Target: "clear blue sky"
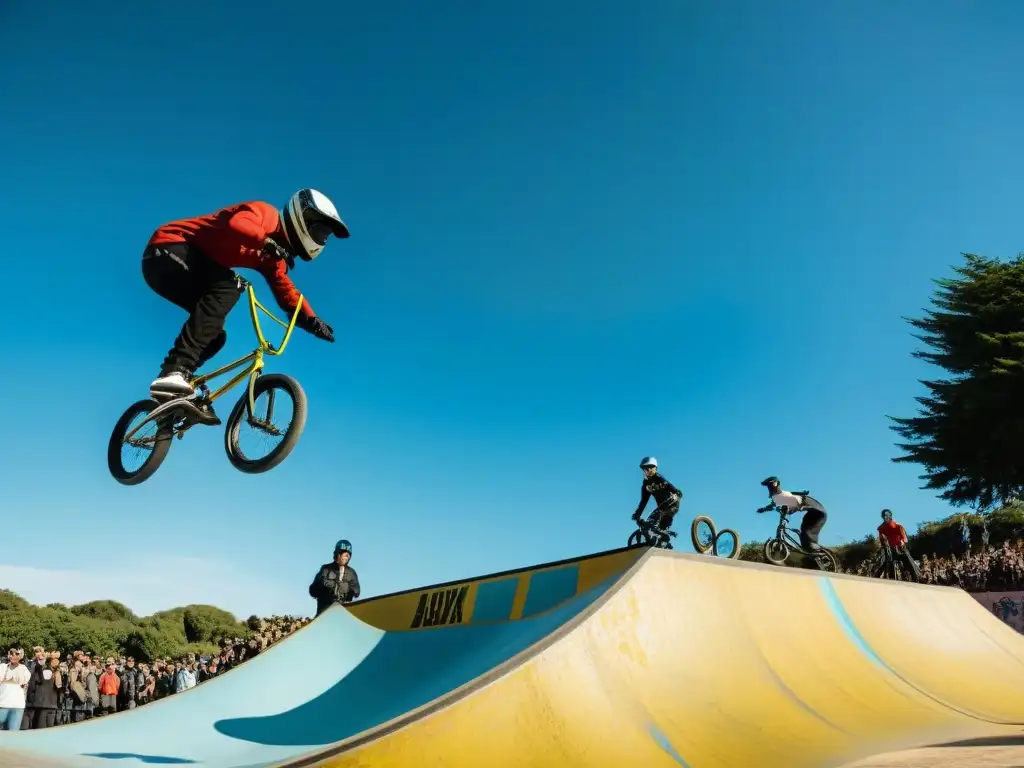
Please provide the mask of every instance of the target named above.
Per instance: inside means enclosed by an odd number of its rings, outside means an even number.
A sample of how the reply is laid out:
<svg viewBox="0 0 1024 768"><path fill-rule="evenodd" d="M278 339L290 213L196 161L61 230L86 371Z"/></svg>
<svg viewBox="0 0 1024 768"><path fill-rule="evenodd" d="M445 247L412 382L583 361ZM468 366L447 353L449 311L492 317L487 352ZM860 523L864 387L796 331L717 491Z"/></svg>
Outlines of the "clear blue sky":
<svg viewBox="0 0 1024 768"><path fill-rule="evenodd" d="M3 550L10 583L52 584L53 599L125 576L117 595L142 611L163 599L203 599L241 611L311 610L305 587L337 538L351 538L366 595L621 546L639 495L639 457L652 452L686 496L680 528L701 512L753 539L767 537L773 522L751 513L766 500L758 481L774 472L790 487L808 486L831 510L826 543L863 536L887 505L909 529L950 509L919 487L917 467L900 466L886 414L910 415L927 369L909 356L916 343L900 316L917 315L962 249L1008 258L1020 249L1022 6L1014 2L628 2L248 3L245 12L206 2L107 4L105 13L63 0L50 4L8 3L0 14L2 184L6 293L2 509L26 522ZM246 477L229 467L219 430L193 431L147 484L125 489L107 475L104 450L113 421L147 388L184 317L145 287L138 262L149 235L162 222L254 198L279 203L307 184L332 195L353 233L293 276L339 337L332 347L302 334L276 366L300 379L312 402L308 425L296 452L272 474ZM245 312L231 317L228 356L251 344Z"/></svg>

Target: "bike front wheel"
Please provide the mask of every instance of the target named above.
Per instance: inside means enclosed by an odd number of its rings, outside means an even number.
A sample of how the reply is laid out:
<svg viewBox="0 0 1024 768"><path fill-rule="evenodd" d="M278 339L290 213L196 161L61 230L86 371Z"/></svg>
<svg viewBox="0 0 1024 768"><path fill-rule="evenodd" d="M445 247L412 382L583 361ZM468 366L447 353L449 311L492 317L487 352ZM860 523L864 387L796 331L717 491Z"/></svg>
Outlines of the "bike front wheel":
<svg viewBox="0 0 1024 768"><path fill-rule="evenodd" d="M737 532L732 529L727 529L720 530L715 536L713 545L714 555L728 559L735 559L739 558L740 552L740 544Z"/></svg>
<svg viewBox="0 0 1024 768"><path fill-rule="evenodd" d="M155 400L148 399L135 402L124 412L114 426L108 444L107 460L110 473L117 482L129 486L141 484L155 473L167 456L173 435L173 429L167 421L160 417L145 424L126 442L125 437L153 411L160 405ZM133 469L128 466L137 463L132 461L126 462L125 449L129 449L127 455L142 459L138 467Z"/></svg>
<svg viewBox="0 0 1024 768"><path fill-rule="evenodd" d="M298 382L289 376L281 374L265 374L256 379L253 390L254 411L250 414L248 392L244 394L235 405L228 419L225 431L225 449L229 460L236 469L247 474L256 474L269 471L284 461L295 447L305 426L307 415L307 397ZM261 454L254 448L246 450L241 446L244 428L250 428L259 441L276 442L270 450ZM276 426L275 421L287 412L288 416L282 426Z"/></svg>
<svg viewBox="0 0 1024 768"><path fill-rule="evenodd" d="M766 562L780 566L785 565L790 553L790 548L786 543L776 539L770 539L765 544L763 548L763 552Z"/></svg>
<svg viewBox="0 0 1024 768"><path fill-rule="evenodd" d="M630 535L627 541L627 547L635 547L644 545L646 542L642 532L638 529Z"/></svg>
<svg viewBox="0 0 1024 768"><path fill-rule="evenodd" d="M715 545L716 535L715 525L712 519L707 516L697 516L693 521L691 525L691 542L696 552L704 554L713 549Z"/></svg>

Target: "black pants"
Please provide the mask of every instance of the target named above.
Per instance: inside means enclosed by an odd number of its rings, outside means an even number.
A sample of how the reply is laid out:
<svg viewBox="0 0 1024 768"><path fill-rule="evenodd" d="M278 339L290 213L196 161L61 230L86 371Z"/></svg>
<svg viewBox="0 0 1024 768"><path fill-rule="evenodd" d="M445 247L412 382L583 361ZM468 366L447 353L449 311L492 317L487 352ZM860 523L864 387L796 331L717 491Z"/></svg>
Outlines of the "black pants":
<svg viewBox="0 0 1024 768"><path fill-rule="evenodd" d="M32 725L33 729L40 729L52 727L56 724L57 714L57 709L41 709L34 709L34 715Z"/></svg>
<svg viewBox="0 0 1024 768"><path fill-rule="evenodd" d="M648 522L655 523L661 530L669 530L673 521L680 508L680 504L672 504L664 508L658 507L654 509L648 518Z"/></svg>
<svg viewBox="0 0 1024 768"><path fill-rule="evenodd" d="M186 244L147 246L142 258L142 273L147 284L155 293L187 311L189 316L163 363L160 375L167 375L177 370L191 374L217 354L226 343L225 321L243 291L241 279L233 271L214 262L197 249Z"/></svg>
<svg viewBox="0 0 1024 768"><path fill-rule="evenodd" d="M800 530L801 545L805 549L809 549L813 544L817 544L820 533L827 520L827 515L824 511L815 509L809 509L805 514L802 520Z"/></svg>

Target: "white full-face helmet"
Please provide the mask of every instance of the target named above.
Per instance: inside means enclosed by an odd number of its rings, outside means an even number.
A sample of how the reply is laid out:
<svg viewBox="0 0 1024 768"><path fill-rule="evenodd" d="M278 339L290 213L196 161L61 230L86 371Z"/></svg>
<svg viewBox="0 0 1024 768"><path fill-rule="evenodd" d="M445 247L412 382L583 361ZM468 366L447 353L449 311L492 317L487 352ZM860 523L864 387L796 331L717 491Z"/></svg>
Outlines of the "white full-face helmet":
<svg viewBox="0 0 1024 768"><path fill-rule="evenodd" d="M311 261L319 255L331 234L339 238L348 238L350 233L348 228L341 219L334 204L322 193L314 189L306 188L295 193L289 200L281 212L285 235L293 253L306 261Z"/></svg>

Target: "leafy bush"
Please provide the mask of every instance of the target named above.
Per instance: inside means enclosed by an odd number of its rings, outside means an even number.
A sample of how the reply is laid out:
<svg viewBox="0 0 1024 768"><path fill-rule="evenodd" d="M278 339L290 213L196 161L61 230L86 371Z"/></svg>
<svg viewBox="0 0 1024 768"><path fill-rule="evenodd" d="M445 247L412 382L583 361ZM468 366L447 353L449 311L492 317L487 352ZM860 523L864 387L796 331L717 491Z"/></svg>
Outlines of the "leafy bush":
<svg viewBox="0 0 1024 768"><path fill-rule="evenodd" d="M0 646L5 647L18 642L27 649L37 644L66 655L77 649L100 655L131 655L143 662L159 657L180 657L190 653L205 656L216 651L222 637L248 638L251 634L250 627L238 621L229 613L213 606L191 605L157 613L150 617L139 618L127 607L115 601L103 600L70 607L54 603L41 607L32 605L10 590L0 590Z"/></svg>

